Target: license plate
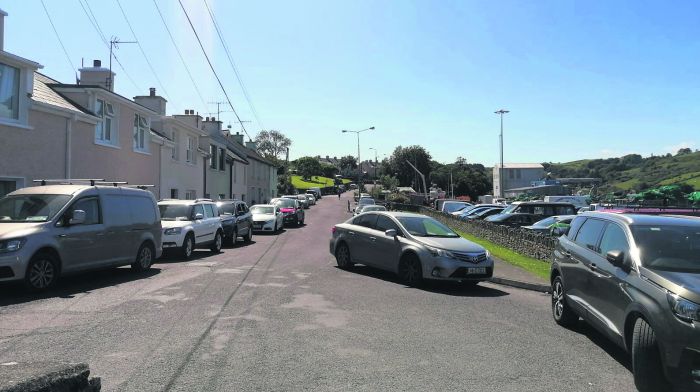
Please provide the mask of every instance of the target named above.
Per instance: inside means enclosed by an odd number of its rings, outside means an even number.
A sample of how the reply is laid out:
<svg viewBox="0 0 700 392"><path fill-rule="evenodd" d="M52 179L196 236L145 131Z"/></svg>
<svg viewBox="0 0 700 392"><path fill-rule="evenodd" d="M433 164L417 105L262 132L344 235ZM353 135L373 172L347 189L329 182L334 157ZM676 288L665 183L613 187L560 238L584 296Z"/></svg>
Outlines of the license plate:
<svg viewBox="0 0 700 392"><path fill-rule="evenodd" d="M474 268L467 268L467 273L468 275L477 274L486 274L486 268L484 267L478 267Z"/></svg>

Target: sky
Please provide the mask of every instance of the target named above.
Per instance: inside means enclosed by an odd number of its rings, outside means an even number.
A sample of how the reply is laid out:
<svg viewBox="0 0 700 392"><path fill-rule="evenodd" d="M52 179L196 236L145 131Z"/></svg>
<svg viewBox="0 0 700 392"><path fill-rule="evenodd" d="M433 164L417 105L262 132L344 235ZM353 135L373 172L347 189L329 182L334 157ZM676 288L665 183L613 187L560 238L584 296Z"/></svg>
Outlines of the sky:
<svg viewBox="0 0 700 392"><path fill-rule="evenodd" d="M504 162L563 162L587 158L674 153L681 147L700 148L700 39L700 4L696 1L576 1L554 0L522 1L379 1L242 1L208 0L256 112L246 100L202 0L182 0L238 115L253 138L260 129L277 129L291 138L290 157L357 155L357 136L340 131L376 128L360 135L362 160L369 158L389 156L397 145L422 145L438 162L449 163L460 157L489 166L499 161L499 118L493 111L503 108L510 111L504 118ZM147 94L150 86L168 99L168 114L194 109L204 116L216 116L216 105L208 103L226 99L205 59L177 0L50 0L43 0L71 61L66 58L40 0L14 0L0 5L9 15L5 21L5 50L44 65L41 72L62 82L74 83L77 69L99 58L107 66L110 52L86 14L91 11L104 35L126 41L138 40L146 55L145 59L137 44L122 44L114 51L124 69L115 64L115 91L127 97ZM192 83L153 3L157 3L193 77ZM226 111L219 117L234 130L241 130L233 113ZM137 37L133 36L118 5L122 7Z"/></svg>

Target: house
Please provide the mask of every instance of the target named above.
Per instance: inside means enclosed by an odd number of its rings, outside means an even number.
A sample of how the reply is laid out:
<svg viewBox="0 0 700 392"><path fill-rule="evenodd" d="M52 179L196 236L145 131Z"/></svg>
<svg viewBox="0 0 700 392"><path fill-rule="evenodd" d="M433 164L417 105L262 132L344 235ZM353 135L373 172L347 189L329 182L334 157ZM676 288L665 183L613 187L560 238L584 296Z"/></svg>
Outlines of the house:
<svg viewBox="0 0 700 392"><path fill-rule="evenodd" d="M206 136L200 139L200 148L208 150L210 156L207 161L207 167L204 171L206 192L205 197L220 199L228 198L246 201L247 193L247 173L249 162L245 154L240 152L232 141L228 139L222 130L221 122L214 117L206 117L202 123L204 132Z"/></svg>
<svg viewBox="0 0 700 392"><path fill-rule="evenodd" d="M501 190L500 178L501 164L494 165L493 172L494 196L499 197L514 197L518 192L509 192L509 190L531 186L532 182L544 178L544 168L541 164L533 163L507 163L503 165L503 182Z"/></svg>
<svg viewBox="0 0 700 392"><path fill-rule="evenodd" d="M248 202L250 204L259 204L268 202L273 198L277 197L277 167L275 163L268 160L261 155L257 150L256 144L252 141L244 142L244 135L237 132L234 134L227 133L227 138L232 141L235 148L238 153L246 157L250 164L246 171Z"/></svg>

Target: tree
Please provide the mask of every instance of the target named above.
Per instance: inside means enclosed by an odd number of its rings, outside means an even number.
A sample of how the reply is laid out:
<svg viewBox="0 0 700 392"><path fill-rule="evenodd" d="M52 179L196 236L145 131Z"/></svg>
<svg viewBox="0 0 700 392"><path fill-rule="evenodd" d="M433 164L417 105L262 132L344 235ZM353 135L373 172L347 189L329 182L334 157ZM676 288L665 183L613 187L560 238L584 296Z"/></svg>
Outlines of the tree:
<svg viewBox="0 0 700 392"><path fill-rule="evenodd" d="M294 192L294 188L291 182L290 176L288 174L284 174L279 176L278 177L278 182L277 186L278 194L282 195L289 194L293 194Z"/></svg>
<svg viewBox="0 0 700 392"><path fill-rule="evenodd" d="M692 149L690 148L682 148L678 150L677 155L683 155L690 154L692 153Z"/></svg>
<svg viewBox="0 0 700 392"><path fill-rule="evenodd" d="M413 185L417 191L422 190L422 181L414 170L407 162L411 162L426 178L426 187L431 168L431 156L422 146L415 145L406 147L398 146L394 151L388 160L387 165L383 165L384 174L388 175L392 175L398 178L401 185Z"/></svg>
<svg viewBox="0 0 700 392"><path fill-rule="evenodd" d="M312 176L322 174L321 171L322 171L321 164L316 158L307 156L298 159L294 162L297 172L303 179L310 180Z"/></svg>
<svg viewBox="0 0 700 392"><path fill-rule="evenodd" d="M279 131L275 130L268 131L261 131L256 135L255 140L257 149L260 154L267 159L277 162L282 159L287 150L292 145L291 140Z"/></svg>
<svg viewBox="0 0 700 392"><path fill-rule="evenodd" d="M388 175L382 175L379 180L380 185L381 184L382 188L391 191L395 190L398 186L399 184L399 180L395 177Z"/></svg>
<svg viewBox="0 0 700 392"><path fill-rule="evenodd" d="M321 172L322 176L329 178L334 178L334 176L339 172L338 168L333 165L329 164L323 163L321 165Z"/></svg>
<svg viewBox="0 0 700 392"><path fill-rule="evenodd" d="M341 170L345 169L354 170L357 168L357 162L356 157L349 155L340 158L340 160L339 165Z"/></svg>

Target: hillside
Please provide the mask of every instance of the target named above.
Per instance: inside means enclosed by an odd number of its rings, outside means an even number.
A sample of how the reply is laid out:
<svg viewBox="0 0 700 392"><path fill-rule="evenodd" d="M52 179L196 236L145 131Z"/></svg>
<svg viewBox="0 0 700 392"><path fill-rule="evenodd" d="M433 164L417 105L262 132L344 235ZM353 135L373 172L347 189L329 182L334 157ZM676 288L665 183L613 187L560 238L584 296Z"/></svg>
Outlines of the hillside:
<svg viewBox="0 0 700 392"><path fill-rule="evenodd" d="M557 178L570 177L596 177L604 179L602 189L608 191L627 191L632 190L639 191L662 185L685 184L693 186L696 190L700 190L700 152L695 151L675 155L655 156L643 158L639 155L633 154L618 158L580 160L564 163L543 163L546 172L551 172L553 177Z"/></svg>
<svg viewBox="0 0 700 392"><path fill-rule="evenodd" d="M308 189L314 187L330 187L334 186L334 179L325 177L317 176L312 176L311 181L307 181L303 180L301 176L295 175L291 175L291 182L294 187L298 189ZM343 184L347 184L352 181L343 178Z"/></svg>

